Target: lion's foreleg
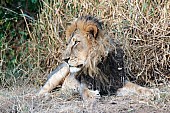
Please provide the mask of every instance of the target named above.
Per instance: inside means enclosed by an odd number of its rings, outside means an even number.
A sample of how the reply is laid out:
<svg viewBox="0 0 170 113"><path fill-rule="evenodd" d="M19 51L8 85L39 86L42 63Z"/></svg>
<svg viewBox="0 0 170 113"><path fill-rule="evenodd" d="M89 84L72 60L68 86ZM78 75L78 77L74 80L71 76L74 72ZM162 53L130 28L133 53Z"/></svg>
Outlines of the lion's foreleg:
<svg viewBox="0 0 170 113"><path fill-rule="evenodd" d="M81 84L76 78L76 73L70 73L69 76L66 77L62 86L62 91L64 91L64 93L72 94L77 93L79 93L83 100L88 101L92 101L97 99L100 98L100 95L98 90L95 91L93 90L88 89L87 85L86 84L82 82Z"/></svg>
<svg viewBox="0 0 170 113"><path fill-rule="evenodd" d="M62 85L62 89L60 89L64 92L69 93L67 92L74 93L79 93L80 83L76 78L75 75L76 77L76 73L70 73L69 76L66 77Z"/></svg>
<svg viewBox="0 0 170 113"><path fill-rule="evenodd" d="M38 94L39 95L47 93L56 87L57 85L61 84L62 81L68 76L70 71L69 68L68 64L64 62L62 64L57 67L58 68L54 70L49 76L47 81L43 87L41 89Z"/></svg>
<svg viewBox="0 0 170 113"><path fill-rule="evenodd" d="M148 88L140 86L131 82L127 81L126 82L125 84L122 88L118 89L117 94L117 96L126 96L135 95L149 97L156 97L154 96L159 97L159 90L157 88L153 89Z"/></svg>

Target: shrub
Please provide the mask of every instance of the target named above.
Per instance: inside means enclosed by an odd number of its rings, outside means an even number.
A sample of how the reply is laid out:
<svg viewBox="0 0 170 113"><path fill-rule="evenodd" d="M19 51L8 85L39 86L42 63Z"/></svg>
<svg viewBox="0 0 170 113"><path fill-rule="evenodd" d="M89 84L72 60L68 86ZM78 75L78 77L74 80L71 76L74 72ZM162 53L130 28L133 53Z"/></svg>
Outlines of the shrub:
<svg viewBox="0 0 170 113"><path fill-rule="evenodd" d="M85 15L89 14L95 16L100 19L103 23L104 29L106 29L108 34L116 41L120 42L125 53L125 64L127 76L130 79L140 84L157 84L161 82L166 83L170 76L170 14L170 3L168 0L162 1L140 0L136 1L116 0L112 1L98 0L93 1L87 0L57 0L53 1L47 0L41 0L41 11L36 20L29 22L30 19L26 19L22 18L21 20L25 23L23 29L17 28L17 33L15 28L19 22L14 22L22 16L14 16L15 17L12 22L8 22L1 18L0 21L1 29L2 33L0 33L1 38L0 41L1 54L0 59L0 76L1 80L4 79L4 76L28 76L33 83L41 84L46 77L46 75L56 67L60 61L60 57L65 44L65 29L68 24L76 18ZM28 2L34 2L39 4L36 0L32 0ZM0 14L1 15L5 13L1 11ZM27 18L27 14L23 16Z"/></svg>
<svg viewBox="0 0 170 113"><path fill-rule="evenodd" d="M0 1L1 2L0 9L0 84L5 85L3 86L9 85L16 82L16 79L20 77L25 77L29 75L30 66L29 61L29 47L28 42L29 44L30 40L29 34L26 28L25 29L26 25L23 16L26 16L26 20L30 23L33 22L34 18L30 15L34 15L34 14L30 12L38 12L38 2L31 0L33 1L28 1L26 2L22 0L7 0L3 1ZM24 12L23 14L21 13Z"/></svg>
<svg viewBox="0 0 170 113"><path fill-rule="evenodd" d="M115 1L109 1L99 0L91 1L87 0L73 1L69 0L61 1L51 1L51 2L47 0L46 2L43 2L42 12L39 16L39 22L38 26L35 30L41 38L45 47L44 48L49 50L48 51L40 49L41 56L47 57L45 58L39 58L47 62L45 67L55 68L58 61L59 55L61 54L60 47L61 45L63 48L64 38L64 34L66 26L69 22L74 20L77 17L90 14L99 18L103 21L104 27L107 31L113 38L121 43L123 48L125 52L125 63L127 76L128 78L137 82L140 84L156 84L161 82L165 82L169 79L170 69L170 32L169 34L170 26L169 27L170 19L170 13L169 15L170 7L168 1L159 2L147 0L147 1L142 0L138 1L123 1L121 2L117 0Z"/></svg>

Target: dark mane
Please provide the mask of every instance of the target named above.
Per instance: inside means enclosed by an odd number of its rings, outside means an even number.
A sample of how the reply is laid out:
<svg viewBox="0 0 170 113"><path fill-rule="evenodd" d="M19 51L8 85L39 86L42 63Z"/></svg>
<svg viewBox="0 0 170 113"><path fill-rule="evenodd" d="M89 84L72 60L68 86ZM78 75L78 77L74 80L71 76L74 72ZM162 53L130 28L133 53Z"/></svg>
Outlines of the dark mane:
<svg viewBox="0 0 170 113"><path fill-rule="evenodd" d="M98 67L100 71L99 76L98 74L94 75L93 74L93 78L87 74L83 73L79 74L79 80L87 84L89 89L98 90L99 90L101 95L110 94L108 95L114 94L117 90L117 89L122 87L123 86L125 74L124 69L123 56L124 54L122 49L121 48L117 48L115 53L115 51L110 52L107 57L102 59L102 61L96 66ZM102 76L104 76L103 78L99 78Z"/></svg>
<svg viewBox="0 0 170 113"><path fill-rule="evenodd" d="M82 21L95 23L96 24L98 29L102 30L102 25L103 23L99 21L100 20L90 15L85 15L87 16L83 16L79 18L78 19L79 22L81 20Z"/></svg>

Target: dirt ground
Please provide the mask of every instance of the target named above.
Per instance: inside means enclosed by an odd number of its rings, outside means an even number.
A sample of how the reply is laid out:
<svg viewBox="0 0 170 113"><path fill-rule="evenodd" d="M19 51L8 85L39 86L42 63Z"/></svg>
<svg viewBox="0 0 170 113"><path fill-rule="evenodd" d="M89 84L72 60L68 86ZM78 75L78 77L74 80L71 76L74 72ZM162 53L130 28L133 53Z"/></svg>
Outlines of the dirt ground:
<svg viewBox="0 0 170 113"><path fill-rule="evenodd" d="M7 89L3 88L0 89L0 113L53 113L170 113L170 85L158 88L160 89L160 96L151 99L149 98L137 96L137 95L125 97L109 96L102 97L101 99L97 100L94 102L89 102L83 101L78 95L67 97L58 92L60 92L61 91L56 91L45 96L41 97L37 97L34 95L37 91L38 93L39 88L32 85L25 85L21 86L15 86Z"/></svg>

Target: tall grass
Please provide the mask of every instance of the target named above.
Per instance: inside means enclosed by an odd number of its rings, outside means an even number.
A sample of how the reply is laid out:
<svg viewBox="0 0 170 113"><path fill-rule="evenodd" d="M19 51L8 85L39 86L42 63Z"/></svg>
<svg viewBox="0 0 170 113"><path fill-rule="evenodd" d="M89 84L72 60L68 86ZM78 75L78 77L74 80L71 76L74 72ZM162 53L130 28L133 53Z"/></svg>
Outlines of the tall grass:
<svg viewBox="0 0 170 113"><path fill-rule="evenodd" d="M116 41L120 42L125 53L125 65L126 71L128 78L137 82L141 84L145 84L149 85L153 84L157 84L161 82L166 83L166 81L170 79L170 1L166 0L161 1L141 0L113 0L115 1L107 0L93 0L95 1L87 0L57 0L53 1L47 0L42 0L42 5L41 12L38 16L38 20L34 23L28 25L33 27L33 29L28 28L26 29L31 31L29 34L30 38L26 45L28 46L28 50L23 52L24 59L21 60L28 63L28 67L25 67L25 64L20 64L22 70L24 68L30 79L32 81L35 83L41 84L46 77L46 75L56 67L61 60L61 56L65 43L65 30L67 25L76 18L85 15L92 15L98 18L103 22L104 28L109 35Z"/></svg>

